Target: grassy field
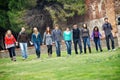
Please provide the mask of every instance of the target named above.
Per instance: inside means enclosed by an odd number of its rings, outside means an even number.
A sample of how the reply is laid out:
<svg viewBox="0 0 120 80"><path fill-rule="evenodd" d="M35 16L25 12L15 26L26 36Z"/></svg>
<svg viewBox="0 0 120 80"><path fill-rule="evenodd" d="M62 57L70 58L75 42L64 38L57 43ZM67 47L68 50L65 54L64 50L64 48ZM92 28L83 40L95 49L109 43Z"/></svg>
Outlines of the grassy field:
<svg viewBox="0 0 120 80"><path fill-rule="evenodd" d="M62 57L56 58L55 55L55 53L53 53L54 55L52 58L47 58L47 54L42 54L42 59L35 59L36 56L34 55L30 55L28 59L24 61L21 59L21 55L20 57L17 57L17 62L13 62L8 58L0 59L0 80L120 80L120 49L115 50L117 51L113 51L109 52L105 50L102 53L94 51L93 52L92 54L89 54L75 55L73 51L73 55L69 57L66 57L66 52L62 52Z"/></svg>

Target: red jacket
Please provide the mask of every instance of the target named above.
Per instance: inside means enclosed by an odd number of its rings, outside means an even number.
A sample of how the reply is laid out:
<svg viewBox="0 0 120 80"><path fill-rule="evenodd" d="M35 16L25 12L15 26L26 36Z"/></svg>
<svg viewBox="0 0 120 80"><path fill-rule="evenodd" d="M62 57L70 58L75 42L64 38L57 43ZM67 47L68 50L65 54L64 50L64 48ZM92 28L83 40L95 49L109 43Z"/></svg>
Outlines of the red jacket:
<svg viewBox="0 0 120 80"><path fill-rule="evenodd" d="M13 44L17 41L16 40L13 35L9 36L11 37L5 36L5 43L6 45Z"/></svg>

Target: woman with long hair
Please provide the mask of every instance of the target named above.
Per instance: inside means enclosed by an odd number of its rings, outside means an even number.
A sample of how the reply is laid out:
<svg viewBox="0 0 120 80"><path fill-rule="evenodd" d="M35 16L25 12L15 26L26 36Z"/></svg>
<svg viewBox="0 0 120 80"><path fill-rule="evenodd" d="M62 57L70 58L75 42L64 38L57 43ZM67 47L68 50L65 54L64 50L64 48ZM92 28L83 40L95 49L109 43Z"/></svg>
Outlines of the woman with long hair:
<svg viewBox="0 0 120 80"><path fill-rule="evenodd" d="M87 24L83 24L83 28L81 34L82 32L82 36L84 48L84 53L86 53L86 45L88 45L89 53L91 53L90 38L89 29L87 28Z"/></svg>
<svg viewBox="0 0 120 80"><path fill-rule="evenodd" d="M91 37L94 41L96 49L96 51L98 51L98 47L99 47L101 52L102 52L102 49L100 41L100 37L102 37L101 33L99 32L99 28L96 26L95 26L92 33Z"/></svg>
<svg viewBox="0 0 120 80"><path fill-rule="evenodd" d="M48 52L48 56L51 57L52 55L52 45L53 41L51 32L50 27L47 27L45 32L44 33L43 40L43 44L46 44L47 46Z"/></svg>
<svg viewBox="0 0 120 80"><path fill-rule="evenodd" d="M71 51L72 41L72 33L69 28L68 26L65 31L63 33L63 38L65 42L67 49L68 56L71 55Z"/></svg>
<svg viewBox="0 0 120 80"><path fill-rule="evenodd" d="M33 29L32 39L31 39L34 45L36 52L37 58L40 58L40 52L41 54L40 50L40 46L42 43L42 39L40 34L37 28L35 26Z"/></svg>
<svg viewBox="0 0 120 80"><path fill-rule="evenodd" d="M9 54L9 55L12 61L16 61L16 57L15 48L15 42L17 44L15 37L13 36L11 30L9 30L6 32L5 39L5 46L7 50L8 48Z"/></svg>

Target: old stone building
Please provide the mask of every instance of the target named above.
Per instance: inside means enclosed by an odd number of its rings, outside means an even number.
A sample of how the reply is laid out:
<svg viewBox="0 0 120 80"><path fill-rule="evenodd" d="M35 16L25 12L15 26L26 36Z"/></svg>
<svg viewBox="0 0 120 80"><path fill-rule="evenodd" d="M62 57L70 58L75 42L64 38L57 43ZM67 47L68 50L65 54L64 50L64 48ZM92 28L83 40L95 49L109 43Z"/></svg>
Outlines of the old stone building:
<svg viewBox="0 0 120 80"><path fill-rule="evenodd" d="M109 18L109 22L112 24L113 28L113 33L114 35L117 31L117 27L116 24L117 24L116 20L118 16L115 16L120 14L120 8L119 10L120 6L120 0L85 0L85 4L86 10L85 14L81 16L74 16L74 18L70 19L68 23L69 24L80 23L78 24L87 23L89 28L90 28L91 31L93 27L97 25L100 29L101 31L102 29L102 25L104 22L104 18L107 17Z"/></svg>

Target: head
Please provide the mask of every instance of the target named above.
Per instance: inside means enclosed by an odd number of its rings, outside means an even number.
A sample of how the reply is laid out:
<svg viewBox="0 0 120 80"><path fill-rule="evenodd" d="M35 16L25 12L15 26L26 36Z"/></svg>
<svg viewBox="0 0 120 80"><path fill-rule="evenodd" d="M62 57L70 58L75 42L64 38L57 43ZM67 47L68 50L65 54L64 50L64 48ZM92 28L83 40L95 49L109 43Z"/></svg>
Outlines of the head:
<svg viewBox="0 0 120 80"><path fill-rule="evenodd" d="M59 29L59 25L57 24L55 24L55 29L58 30Z"/></svg>
<svg viewBox="0 0 120 80"><path fill-rule="evenodd" d="M8 36L12 35L12 34L11 30L7 30L6 35Z"/></svg>
<svg viewBox="0 0 120 80"><path fill-rule="evenodd" d="M83 28L87 29L87 24L83 24Z"/></svg>
<svg viewBox="0 0 120 80"><path fill-rule="evenodd" d="M37 27L34 27L33 30L34 33L37 33L38 31Z"/></svg>
<svg viewBox="0 0 120 80"><path fill-rule="evenodd" d="M96 25L93 30L94 31L99 31L99 29Z"/></svg>
<svg viewBox="0 0 120 80"><path fill-rule="evenodd" d="M21 31L24 32L25 30L24 26L23 28L22 26Z"/></svg>
<svg viewBox="0 0 120 80"><path fill-rule="evenodd" d="M67 26L66 31L70 31L70 28L68 27Z"/></svg>
<svg viewBox="0 0 120 80"><path fill-rule="evenodd" d="M47 35L48 33L52 34L51 33L50 27L47 27L46 30Z"/></svg>
<svg viewBox="0 0 120 80"><path fill-rule="evenodd" d="M104 18L104 20L107 24L108 22L108 18Z"/></svg>
<svg viewBox="0 0 120 80"><path fill-rule="evenodd" d="M75 29L79 28L78 27L77 24L73 25L74 30Z"/></svg>

